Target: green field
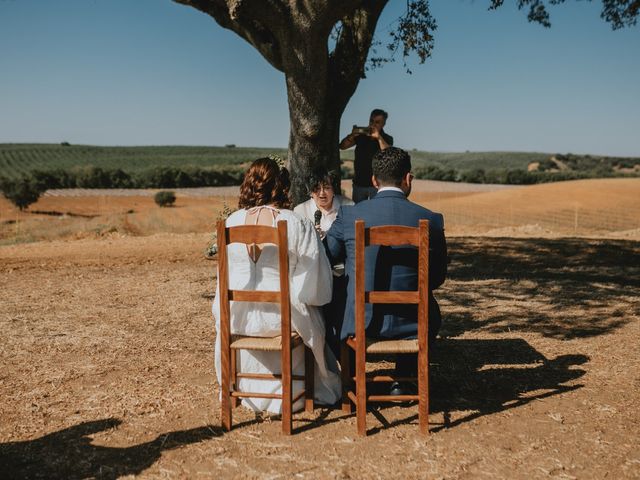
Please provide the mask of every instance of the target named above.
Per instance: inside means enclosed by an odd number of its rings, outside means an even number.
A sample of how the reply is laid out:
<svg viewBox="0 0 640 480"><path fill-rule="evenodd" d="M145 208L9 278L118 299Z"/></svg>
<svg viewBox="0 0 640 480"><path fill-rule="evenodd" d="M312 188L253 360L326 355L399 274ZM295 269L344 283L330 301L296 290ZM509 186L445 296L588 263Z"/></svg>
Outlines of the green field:
<svg viewBox="0 0 640 480"><path fill-rule="evenodd" d="M14 178L34 170L48 171L60 169L70 171L91 166L107 170L120 169L128 173L135 173L158 167L191 168L202 168L229 165L238 165L271 154L286 156L286 149L219 147L159 146L125 147L106 147L79 145L63 146L59 144L0 144L0 176Z"/></svg>
<svg viewBox="0 0 640 480"><path fill-rule="evenodd" d="M244 165L259 157L275 154L286 157L287 149L232 147L151 146L131 147L108 147L60 144L0 144L0 178L15 179L35 171L52 173L57 180L40 176L38 180L48 188L64 185L86 188L115 187L170 187L235 184L240 181ZM640 175L640 158L621 158L584 155L514 152L427 152L412 150L411 154L415 173L421 178L479 183L533 183L573 179ZM343 175L349 176L353 150L340 152L344 162ZM528 166L538 164L536 172L527 172Z"/></svg>
<svg viewBox="0 0 640 480"><path fill-rule="evenodd" d="M547 153L507 152L464 152L460 153L442 152L432 152L412 151L410 153L414 164L418 166L436 165L444 169L452 168L461 171L475 169L483 169L487 170L498 169L522 169L526 170L529 164L535 162L539 162L552 156Z"/></svg>
<svg viewBox="0 0 640 480"><path fill-rule="evenodd" d="M287 153L286 149L227 147L153 146L129 147L105 147L81 145L63 146L59 144L0 144L0 174L11 179L34 170L48 171L57 169L70 170L91 166L109 170L121 169L129 173L134 173L157 167L198 168L227 165L238 165L269 154L276 154L286 157ZM411 156L415 166L435 165L442 168L452 168L458 170L465 170L477 168L490 169L502 168L511 169L526 169L529 162L537 162L549 158L550 154L540 153L500 152L481 152L447 153L412 151ZM343 160L353 160L353 150L342 152Z"/></svg>
<svg viewBox="0 0 640 480"><path fill-rule="evenodd" d="M498 169L527 169L528 163L537 162L550 158L551 154L547 153L512 152L429 152L414 150L410 150L413 167L425 167L431 165L444 169L466 170L479 169L479 168L487 170ZM353 160L353 149L341 152L341 158L344 160Z"/></svg>

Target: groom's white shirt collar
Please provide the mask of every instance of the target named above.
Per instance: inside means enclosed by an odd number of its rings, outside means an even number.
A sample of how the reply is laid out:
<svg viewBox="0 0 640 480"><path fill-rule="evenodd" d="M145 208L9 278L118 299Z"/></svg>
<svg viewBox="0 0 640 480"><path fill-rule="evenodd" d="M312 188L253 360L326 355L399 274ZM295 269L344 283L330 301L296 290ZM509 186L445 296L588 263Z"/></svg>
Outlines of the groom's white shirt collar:
<svg viewBox="0 0 640 480"><path fill-rule="evenodd" d="M382 187L376 192L379 193L385 191L394 191L399 192L404 194L404 193L400 188L392 186L384 186L386 187Z"/></svg>

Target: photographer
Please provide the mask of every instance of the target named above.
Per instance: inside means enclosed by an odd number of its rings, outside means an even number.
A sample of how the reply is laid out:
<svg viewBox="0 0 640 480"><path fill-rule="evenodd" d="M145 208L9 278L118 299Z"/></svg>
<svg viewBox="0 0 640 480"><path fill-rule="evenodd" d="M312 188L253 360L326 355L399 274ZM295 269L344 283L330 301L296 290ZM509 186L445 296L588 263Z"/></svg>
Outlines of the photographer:
<svg viewBox="0 0 640 480"><path fill-rule="evenodd" d="M351 133L342 140L339 146L341 150L349 149L355 145L354 164L354 172L352 198L355 203L368 199L374 196L376 192L371 180L372 174L372 161L373 157L376 153L393 145L393 137L385 133L383 129L389 114L383 110L379 109L374 109L371 113L368 127L358 127L354 125Z"/></svg>

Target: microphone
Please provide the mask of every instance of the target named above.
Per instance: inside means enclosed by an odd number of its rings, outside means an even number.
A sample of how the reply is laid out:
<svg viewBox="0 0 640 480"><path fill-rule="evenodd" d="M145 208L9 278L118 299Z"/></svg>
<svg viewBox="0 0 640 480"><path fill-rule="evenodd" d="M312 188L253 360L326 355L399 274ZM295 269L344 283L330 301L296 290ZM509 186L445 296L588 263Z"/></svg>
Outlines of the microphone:
<svg viewBox="0 0 640 480"><path fill-rule="evenodd" d="M321 225L320 224L322 216L322 213L319 209L315 211L314 216L314 222L315 226Z"/></svg>

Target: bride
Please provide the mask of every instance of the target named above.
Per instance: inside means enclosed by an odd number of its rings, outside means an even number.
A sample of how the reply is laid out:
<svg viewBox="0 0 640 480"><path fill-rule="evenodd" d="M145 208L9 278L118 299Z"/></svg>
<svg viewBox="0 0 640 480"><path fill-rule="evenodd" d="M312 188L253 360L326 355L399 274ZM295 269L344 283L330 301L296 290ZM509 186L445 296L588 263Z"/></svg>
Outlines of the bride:
<svg viewBox="0 0 640 480"><path fill-rule="evenodd" d="M312 350L315 360L314 398L318 403L333 404L340 398L341 388L336 359L325 344L325 328L320 307L332 299L332 275L330 265L313 224L290 210L289 189L289 171L270 158L262 158L253 162L246 173L240 189L239 210L230 215L226 222L227 227L248 224L275 226L278 220L287 220L292 329L298 332L304 343ZM256 246L249 250L243 244L233 244L228 247L230 289L279 290L279 281L277 249L272 245ZM281 335L281 324L278 305L265 303L231 302L231 334L268 337ZM280 353L240 350L237 371L256 373L280 373ZM279 380L259 380L242 378L237 386L241 392L281 393L281 385ZM243 399L241 404L254 410L281 413L281 399ZM304 374L304 348L301 344L292 353L293 374L300 375ZM215 364L218 381L220 385L220 337L216 335ZM220 300L216 293L213 308L217 332L220 325ZM305 387L303 381L293 381L293 397ZM304 397L294 404L293 411L303 408Z"/></svg>

